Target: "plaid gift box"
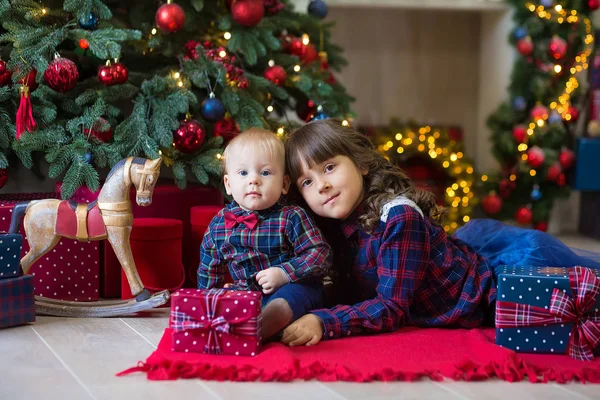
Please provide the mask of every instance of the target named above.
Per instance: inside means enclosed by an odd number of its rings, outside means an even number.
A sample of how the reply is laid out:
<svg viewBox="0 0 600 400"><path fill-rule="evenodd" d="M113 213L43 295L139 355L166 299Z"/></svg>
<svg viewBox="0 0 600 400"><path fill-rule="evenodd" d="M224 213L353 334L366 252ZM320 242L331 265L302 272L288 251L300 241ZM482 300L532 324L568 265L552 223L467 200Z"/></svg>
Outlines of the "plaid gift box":
<svg viewBox="0 0 600 400"><path fill-rule="evenodd" d="M578 266L570 268L538 267L502 267L498 273L498 300L496 306L496 344L521 352L531 352L567 354L577 359L588 360L593 359L593 352L600 342L600 279L596 276L600 271Z"/></svg>
<svg viewBox="0 0 600 400"><path fill-rule="evenodd" d="M35 321L35 309L33 279L31 276L21 276L14 278L0 280L0 327L6 327L19 325Z"/></svg>
<svg viewBox="0 0 600 400"><path fill-rule="evenodd" d="M14 278L20 276L20 255L22 247L22 236L18 234L0 234L0 279Z"/></svg>
<svg viewBox="0 0 600 400"><path fill-rule="evenodd" d="M191 352L245 356L255 356L260 351L260 340L262 293L255 291L239 291L220 289L203 290L199 289L181 289L173 294L171 300L171 313L169 326L173 330L172 339L172 350L179 352Z"/></svg>

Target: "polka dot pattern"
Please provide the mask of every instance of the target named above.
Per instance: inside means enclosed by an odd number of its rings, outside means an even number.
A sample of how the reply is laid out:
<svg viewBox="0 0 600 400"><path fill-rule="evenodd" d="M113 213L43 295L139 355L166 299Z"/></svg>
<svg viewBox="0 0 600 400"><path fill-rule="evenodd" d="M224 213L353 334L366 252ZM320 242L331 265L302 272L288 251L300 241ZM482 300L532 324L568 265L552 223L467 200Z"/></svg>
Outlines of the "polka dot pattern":
<svg viewBox="0 0 600 400"><path fill-rule="evenodd" d="M29 272L34 277L35 295L62 300L87 302L99 300L100 277L100 241L86 242L80 242L74 239L62 238L56 246L33 264ZM24 239L21 254L22 258L29 250L29 244ZM0 205L0 214L4 211Z"/></svg>
<svg viewBox="0 0 600 400"><path fill-rule="evenodd" d="M22 236L17 234L0 234L0 279L5 279L18 277L20 274L20 255L22 247Z"/></svg>
<svg viewBox="0 0 600 400"><path fill-rule="evenodd" d="M554 287L572 297L572 291L570 287L567 268L541 267L513 267L505 266L497 270L498 278L498 301L502 301L530 305L548 309ZM521 352L534 353L566 353L569 338L573 325L569 323L560 323L531 327L507 328L496 328L496 344ZM597 298L596 308L600 308L600 298ZM600 271L595 272L600 275Z"/></svg>
<svg viewBox="0 0 600 400"><path fill-rule="evenodd" d="M213 318L223 317L230 325L231 333L219 332L216 336L222 354L241 356L254 356L260 352L260 339L262 296L262 292L252 291L240 291L228 290L219 298ZM205 324L210 318L207 311L207 294L209 297L208 304L210 308L213 295L210 291L197 289L180 289L171 296L171 318L169 324L171 328L178 320L183 314L192 318L192 322ZM205 329L191 329L172 333L172 351L183 352L210 353L215 352L208 347L209 331Z"/></svg>

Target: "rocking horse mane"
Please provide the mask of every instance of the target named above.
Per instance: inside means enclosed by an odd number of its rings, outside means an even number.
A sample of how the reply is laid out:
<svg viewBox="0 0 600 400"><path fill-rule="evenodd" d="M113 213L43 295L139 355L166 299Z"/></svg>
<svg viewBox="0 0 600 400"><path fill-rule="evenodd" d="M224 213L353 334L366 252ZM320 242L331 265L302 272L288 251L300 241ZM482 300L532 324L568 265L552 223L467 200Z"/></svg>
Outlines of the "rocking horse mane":
<svg viewBox="0 0 600 400"><path fill-rule="evenodd" d="M106 181L108 181L112 176L120 167L124 165L127 159L122 159L122 160L115 164L107 176ZM132 163L141 165L145 164L146 160L146 159L139 157L134 157Z"/></svg>

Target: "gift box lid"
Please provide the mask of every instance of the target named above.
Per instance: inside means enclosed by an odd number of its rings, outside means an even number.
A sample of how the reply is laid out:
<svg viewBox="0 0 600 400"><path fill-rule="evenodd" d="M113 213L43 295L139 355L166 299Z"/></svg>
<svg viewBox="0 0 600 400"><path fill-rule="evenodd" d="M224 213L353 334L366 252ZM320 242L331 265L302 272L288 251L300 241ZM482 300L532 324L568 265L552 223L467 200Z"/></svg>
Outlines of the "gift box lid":
<svg viewBox="0 0 600 400"><path fill-rule="evenodd" d="M183 228L183 224L181 220L165 218L136 218L135 217L131 234L131 239L136 240L156 241L174 239L178 239L182 237Z"/></svg>

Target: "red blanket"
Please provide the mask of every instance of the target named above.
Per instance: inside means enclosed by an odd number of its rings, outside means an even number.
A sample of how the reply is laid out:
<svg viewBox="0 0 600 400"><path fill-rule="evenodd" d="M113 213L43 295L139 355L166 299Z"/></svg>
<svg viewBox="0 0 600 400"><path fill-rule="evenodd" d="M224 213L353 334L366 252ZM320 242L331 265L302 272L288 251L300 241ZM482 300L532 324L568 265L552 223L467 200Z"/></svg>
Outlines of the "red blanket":
<svg viewBox="0 0 600 400"><path fill-rule="evenodd" d="M445 377L457 380L476 381L495 377L511 382L526 379L532 382L544 382L553 381L564 383L574 380L585 382L600 383L600 358L590 362L578 361L564 355L519 354L494 344L494 328L468 330L405 328L393 333L373 336L351 337L339 340L324 341L315 346L290 348L278 343L269 344L255 357L218 356L193 353L176 353L171 351L171 331L166 329L158 348L145 362L118 374L123 375L135 372L145 372L149 380L171 380L181 378L199 378L209 380L252 381L291 381L296 379L330 381L352 381L356 382L401 380L412 381L426 377L439 381Z"/></svg>

